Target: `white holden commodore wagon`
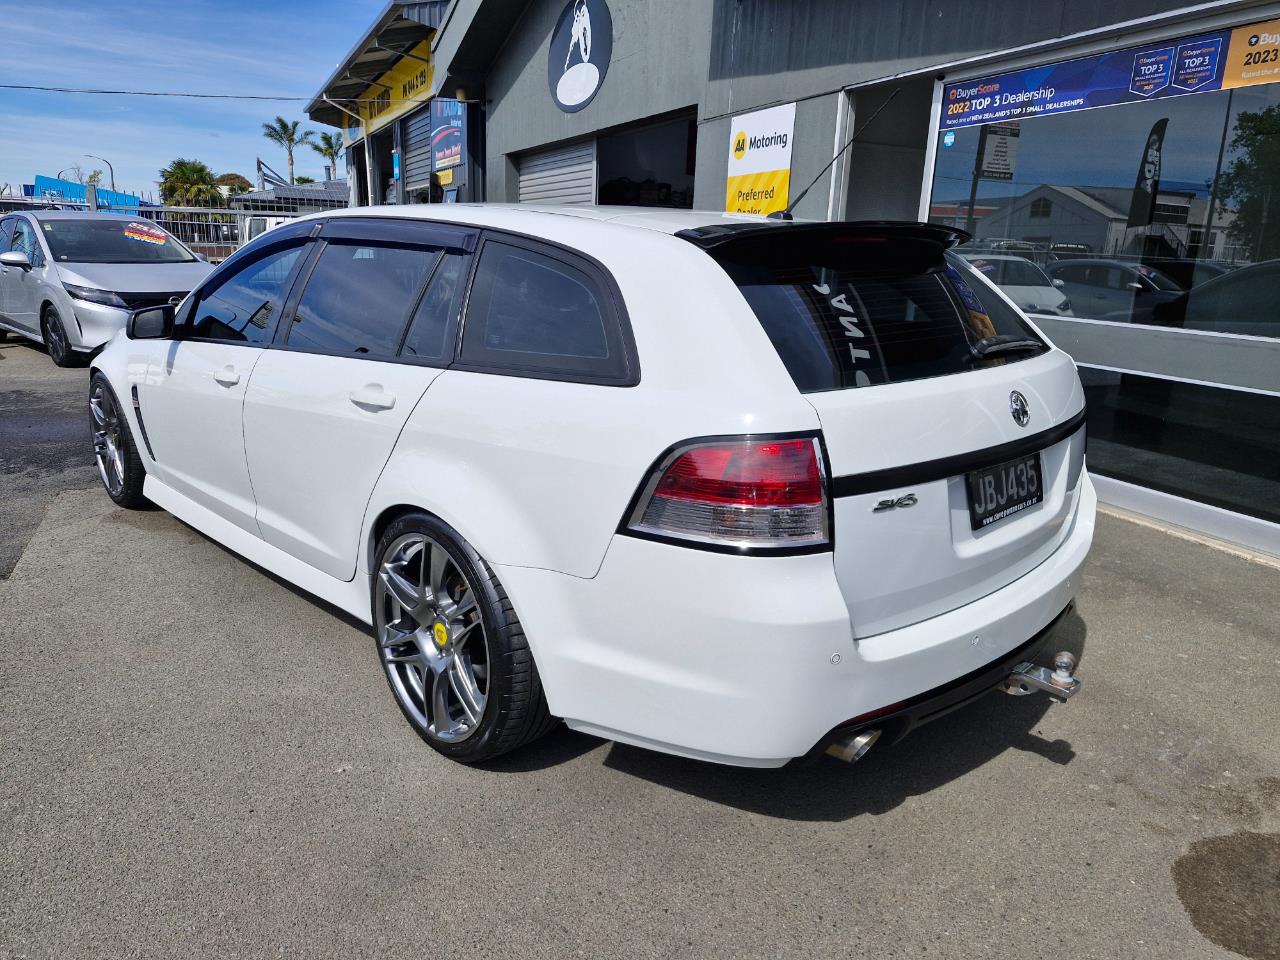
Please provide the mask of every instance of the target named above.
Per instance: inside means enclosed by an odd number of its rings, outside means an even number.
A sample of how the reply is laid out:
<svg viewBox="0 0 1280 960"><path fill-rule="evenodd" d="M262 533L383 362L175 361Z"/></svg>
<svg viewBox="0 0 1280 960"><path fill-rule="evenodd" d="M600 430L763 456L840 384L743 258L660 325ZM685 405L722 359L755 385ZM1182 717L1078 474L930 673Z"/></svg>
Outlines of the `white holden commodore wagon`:
<svg viewBox="0 0 1280 960"><path fill-rule="evenodd" d="M177 307L144 308L94 361L90 394L96 464L109 495L124 507L150 500L255 563L373 625L381 665L403 716L435 750L461 761L481 761L529 742L561 718L570 728L667 752L731 764L770 766L828 751L850 759L994 688L1066 698L1078 688L1070 655L1059 655L1052 673L1034 659L1070 606L1093 533L1096 501L1084 464L1084 398L1074 365L951 248L966 236L953 228L911 223L801 223L692 212L453 205L362 209L299 220L266 233L228 259Z"/></svg>

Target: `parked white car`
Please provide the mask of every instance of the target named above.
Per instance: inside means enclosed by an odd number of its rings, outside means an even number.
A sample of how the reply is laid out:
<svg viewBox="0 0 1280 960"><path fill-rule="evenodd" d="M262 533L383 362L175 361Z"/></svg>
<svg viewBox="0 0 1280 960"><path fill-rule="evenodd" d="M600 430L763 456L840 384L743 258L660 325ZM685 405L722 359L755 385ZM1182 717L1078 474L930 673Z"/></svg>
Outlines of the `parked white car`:
<svg viewBox="0 0 1280 960"><path fill-rule="evenodd" d="M178 301L214 269L164 229L145 219L120 214L48 211L13 213L0 219L0 331L11 331L43 344L57 366L75 366L124 327L131 311L147 306Z"/></svg>
<svg viewBox="0 0 1280 960"><path fill-rule="evenodd" d="M1000 254L967 254L963 256L977 270L998 287L1024 312L1062 316L1073 316L1071 302L1062 289L1065 283L1061 280L1051 280L1039 266L1025 257Z"/></svg>
<svg viewBox="0 0 1280 960"><path fill-rule="evenodd" d="M1094 529L1095 497L1084 467L1084 395L1071 359L1045 341L1004 296L947 249L965 236L948 228L918 224L791 223L697 212L447 205L363 209L317 216L277 228L226 261L180 307L143 310L94 362L90 391L98 469L113 500L132 507L148 499L264 568L373 625L382 664L400 710L432 747L461 761L481 761L530 741L561 717L573 729L676 754L739 765L772 766L827 750L849 759L999 685L1016 694L1043 688L1062 701L1079 687L1067 655L1050 671L1029 662L1070 607Z"/></svg>

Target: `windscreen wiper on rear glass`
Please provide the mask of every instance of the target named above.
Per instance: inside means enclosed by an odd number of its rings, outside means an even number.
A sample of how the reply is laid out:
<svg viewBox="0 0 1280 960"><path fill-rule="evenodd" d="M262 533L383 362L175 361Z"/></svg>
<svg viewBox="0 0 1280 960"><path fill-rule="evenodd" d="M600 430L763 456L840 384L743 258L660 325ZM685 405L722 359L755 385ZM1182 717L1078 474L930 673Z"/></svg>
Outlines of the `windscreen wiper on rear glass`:
<svg viewBox="0 0 1280 960"><path fill-rule="evenodd" d="M1040 352L1044 349L1044 345L1041 341L1029 338L1016 334L1004 334L987 337L971 345L970 349L975 358L982 359L993 355L1024 352Z"/></svg>

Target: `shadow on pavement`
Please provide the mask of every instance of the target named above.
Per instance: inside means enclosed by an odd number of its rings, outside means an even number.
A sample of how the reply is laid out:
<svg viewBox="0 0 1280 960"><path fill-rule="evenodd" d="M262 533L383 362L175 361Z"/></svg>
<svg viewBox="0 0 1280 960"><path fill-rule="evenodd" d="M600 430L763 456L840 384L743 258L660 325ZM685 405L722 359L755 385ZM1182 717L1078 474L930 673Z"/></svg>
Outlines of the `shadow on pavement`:
<svg viewBox="0 0 1280 960"><path fill-rule="evenodd" d="M864 760L852 766L826 756L813 765L770 770L728 767L670 756L615 743L604 761L609 768L700 798L769 817L807 821L840 821L866 814L881 814L892 810L909 798L935 790L973 771L1009 749L1027 751L1058 765L1069 764L1076 754L1064 740L1048 741L1035 734L1035 727L1048 709L1079 709L1074 706L1055 707L1044 694L1013 698L995 691L939 721L917 729L900 742L873 749ZM1078 656L1087 685L1087 664L1082 655L1087 630L1084 621L1073 611L1051 636L1041 657L1066 648Z"/></svg>

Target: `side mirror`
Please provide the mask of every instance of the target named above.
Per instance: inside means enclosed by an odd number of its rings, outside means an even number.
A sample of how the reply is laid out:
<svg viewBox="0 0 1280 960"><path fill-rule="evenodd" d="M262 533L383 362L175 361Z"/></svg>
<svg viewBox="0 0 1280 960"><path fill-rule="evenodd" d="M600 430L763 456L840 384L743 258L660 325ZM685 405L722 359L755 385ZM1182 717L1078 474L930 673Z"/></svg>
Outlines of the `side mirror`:
<svg viewBox="0 0 1280 960"><path fill-rule="evenodd" d="M1056 278L1051 281L1053 286L1060 289L1065 287L1065 281L1060 278Z"/></svg>
<svg viewBox="0 0 1280 960"><path fill-rule="evenodd" d="M26 254L20 251L9 251L0 254L0 266L16 268L21 270L28 271L32 269L32 265Z"/></svg>
<svg viewBox="0 0 1280 960"><path fill-rule="evenodd" d="M197 260L201 262L207 263L209 262L206 256L198 252L193 251L193 255Z"/></svg>
<svg viewBox="0 0 1280 960"><path fill-rule="evenodd" d="M143 308L132 312L127 322L126 334L129 339L165 339L171 337L175 321L175 307L169 303L156 306Z"/></svg>

